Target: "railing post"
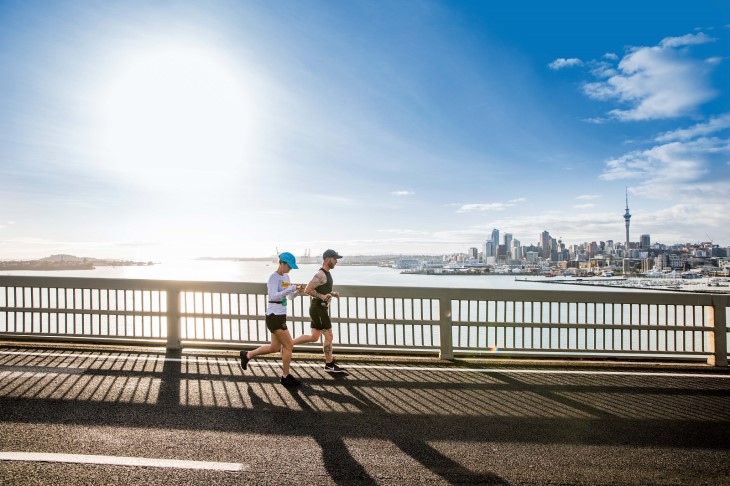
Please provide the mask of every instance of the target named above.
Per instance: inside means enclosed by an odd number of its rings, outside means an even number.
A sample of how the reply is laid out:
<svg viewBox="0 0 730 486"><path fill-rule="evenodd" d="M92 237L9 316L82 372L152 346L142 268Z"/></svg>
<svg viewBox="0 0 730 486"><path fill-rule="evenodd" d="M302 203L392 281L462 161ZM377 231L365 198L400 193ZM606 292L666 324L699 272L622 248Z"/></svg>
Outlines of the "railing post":
<svg viewBox="0 0 730 486"><path fill-rule="evenodd" d="M439 301L440 314L439 318L440 334L440 359L451 360L453 359L453 340L452 336L453 324L451 298L449 297L441 297Z"/></svg>
<svg viewBox="0 0 730 486"><path fill-rule="evenodd" d="M180 321L179 317L180 303L180 290L175 286L171 285L166 288L167 300L167 311L166 315L167 323L167 350L180 350L182 347L180 337Z"/></svg>
<svg viewBox="0 0 730 486"><path fill-rule="evenodd" d="M730 300L727 296L713 295L712 299L713 305L714 329L711 335L711 346L713 350L713 354L708 359L708 364L713 366L724 367L728 367L727 344L727 328L726 311Z"/></svg>

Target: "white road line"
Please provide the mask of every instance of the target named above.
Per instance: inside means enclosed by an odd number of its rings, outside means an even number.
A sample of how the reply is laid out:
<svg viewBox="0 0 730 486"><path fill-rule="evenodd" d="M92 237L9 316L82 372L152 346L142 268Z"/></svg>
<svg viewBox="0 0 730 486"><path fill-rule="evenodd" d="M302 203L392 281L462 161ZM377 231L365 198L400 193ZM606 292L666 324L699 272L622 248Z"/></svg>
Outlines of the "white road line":
<svg viewBox="0 0 730 486"><path fill-rule="evenodd" d="M693 378L722 379L730 379L730 374L710 373L627 371L586 370L556 370L534 369L509 369L505 368L493 369L456 367L408 366L378 365L352 365L348 364L345 368L350 369L398 371L421 371L451 373L515 374L574 375L603 375L636 376L680 377ZM83 358L90 359L131 361L147 361L170 362L228 365L238 363L238 359L216 358L212 359L200 358L169 358L162 356L118 356L94 354L76 354L0 351L0 355L12 355L48 357ZM292 363L291 367L308 368L323 368L323 364L299 363ZM269 361L265 363L249 362L248 366L262 367L269 366L273 363Z"/></svg>
<svg viewBox="0 0 730 486"><path fill-rule="evenodd" d="M24 366L0 365L0 373L22 373L45 374L82 374L86 372L88 368L53 367L45 366Z"/></svg>
<svg viewBox="0 0 730 486"><path fill-rule="evenodd" d="M244 471L248 469L245 465L238 463L215 462L149 458L96 455L66 454L54 453L18 452L0 452L0 461L48 462L123 466L189 469L225 471Z"/></svg>

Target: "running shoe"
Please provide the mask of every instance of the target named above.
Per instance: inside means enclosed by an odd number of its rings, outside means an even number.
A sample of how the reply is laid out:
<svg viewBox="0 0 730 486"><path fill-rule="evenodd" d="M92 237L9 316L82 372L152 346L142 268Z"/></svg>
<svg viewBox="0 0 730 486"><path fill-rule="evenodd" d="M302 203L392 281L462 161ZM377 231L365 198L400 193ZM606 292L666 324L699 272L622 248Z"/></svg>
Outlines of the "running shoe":
<svg viewBox="0 0 730 486"><path fill-rule="evenodd" d="M332 373L345 373L344 369L340 367L333 361L333 362L325 364L324 370L327 372Z"/></svg>
<svg viewBox="0 0 730 486"><path fill-rule="evenodd" d="M242 350L241 349L240 354L241 364L240 362L241 367L245 370L247 369L247 365L250 360L247 356L247 352L246 350Z"/></svg>
<svg viewBox="0 0 730 486"><path fill-rule="evenodd" d="M288 387L293 386L297 386L301 384L300 380L299 380L295 378L290 374L285 377L281 377L280 382L281 380L281 384Z"/></svg>

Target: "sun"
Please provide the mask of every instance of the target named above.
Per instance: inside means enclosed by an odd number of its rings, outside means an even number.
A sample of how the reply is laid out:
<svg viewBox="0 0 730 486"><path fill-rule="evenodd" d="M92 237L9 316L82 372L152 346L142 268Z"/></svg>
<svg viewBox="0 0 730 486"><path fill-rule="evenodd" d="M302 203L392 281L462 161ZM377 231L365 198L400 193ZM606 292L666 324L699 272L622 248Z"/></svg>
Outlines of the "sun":
<svg viewBox="0 0 730 486"><path fill-rule="evenodd" d="M197 179L201 174L227 170L245 163L245 157L251 134L251 121L253 114L253 97L245 89L245 82L232 63L214 52L189 46L178 46L154 49L128 56L110 81L99 104L100 120L98 143L100 150L100 163L108 169L141 183Z"/></svg>

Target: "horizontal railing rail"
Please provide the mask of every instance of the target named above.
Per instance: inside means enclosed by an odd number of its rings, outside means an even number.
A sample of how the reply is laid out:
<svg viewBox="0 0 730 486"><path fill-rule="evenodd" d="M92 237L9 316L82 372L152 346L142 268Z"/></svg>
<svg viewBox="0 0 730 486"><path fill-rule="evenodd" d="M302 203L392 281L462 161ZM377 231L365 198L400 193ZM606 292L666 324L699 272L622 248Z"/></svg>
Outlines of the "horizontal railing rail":
<svg viewBox="0 0 730 486"><path fill-rule="evenodd" d="M526 355L568 357L618 357L705 360L718 366L727 366L727 313L729 294L705 294L648 292L423 288L338 285L341 296L330 307L337 350L436 354L448 360L458 355ZM257 283L17 276L0 276L0 337L7 339L36 339L144 344L163 344L172 349L194 345L240 348L269 341L264 319L267 302L265 284ZM309 296L293 299L288 322L294 336L309 332Z"/></svg>

